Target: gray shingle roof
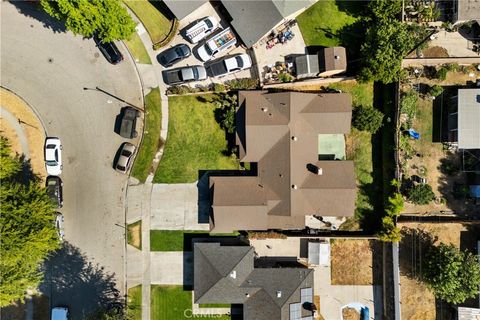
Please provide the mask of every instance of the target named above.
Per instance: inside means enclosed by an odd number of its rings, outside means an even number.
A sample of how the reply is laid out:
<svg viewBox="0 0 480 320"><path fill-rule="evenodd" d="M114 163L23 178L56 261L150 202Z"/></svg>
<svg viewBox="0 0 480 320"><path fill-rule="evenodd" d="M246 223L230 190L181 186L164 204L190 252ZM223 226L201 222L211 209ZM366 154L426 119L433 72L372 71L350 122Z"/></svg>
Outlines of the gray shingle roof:
<svg viewBox="0 0 480 320"><path fill-rule="evenodd" d="M180 20L184 18L193 12L209 0L162 0L165 4L175 16L178 20Z"/></svg>
<svg viewBox="0 0 480 320"><path fill-rule="evenodd" d="M458 89L458 147L462 149L480 149L480 89Z"/></svg>

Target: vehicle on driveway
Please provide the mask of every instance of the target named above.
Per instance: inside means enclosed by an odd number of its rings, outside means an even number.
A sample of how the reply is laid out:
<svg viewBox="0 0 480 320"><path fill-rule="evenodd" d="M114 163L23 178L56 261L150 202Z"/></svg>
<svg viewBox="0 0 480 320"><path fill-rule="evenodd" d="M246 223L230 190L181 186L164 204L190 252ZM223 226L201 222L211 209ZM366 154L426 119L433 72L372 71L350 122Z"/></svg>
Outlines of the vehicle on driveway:
<svg viewBox="0 0 480 320"><path fill-rule="evenodd" d="M157 57L158 62L161 64L165 67L170 67L191 55L191 50L188 45L184 44L179 44L177 45L172 47L160 53Z"/></svg>
<svg viewBox="0 0 480 320"><path fill-rule="evenodd" d="M198 65L196 66L189 66L168 70L163 71L164 82L169 85L179 84L194 81L204 80L207 79L206 69L202 66Z"/></svg>
<svg viewBox="0 0 480 320"><path fill-rule="evenodd" d="M197 51L199 58L204 62L208 61L212 59L221 52L225 51L233 46L238 42L231 28L227 28L207 40L205 44L199 47Z"/></svg>
<svg viewBox="0 0 480 320"><path fill-rule="evenodd" d="M62 214L58 212L56 213L55 226L56 227L58 236L60 241L63 241L64 237L64 218Z"/></svg>
<svg viewBox="0 0 480 320"><path fill-rule="evenodd" d="M427 183L427 179L423 177L421 177L417 175L412 175L411 178L412 181L420 184L425 184Z"/></svg>
<svg viewBox="0 0 480 320"><path fill-rule="evenodd" d="M64 307L56 307L52 308L51 316L51 320L68 320L69 313L68 308Z"/></svg>
<svg viewBox="0 0 480 320"><path fill-rule="evenodd" d="M119 154L118 159L114 165L116 171L120 172L121 173L127 173L131 165L134 154L136 149L134 145L130 143L127 142L121 145Z"/></svg>
<svg viewBox="0 0 480 320"><path fill-rule="evenodd" d="M194 25L186 31L186 36L191 43L195 44L206 37L219 27L219 21L214 17L210 16L201 20Z"/></svg>
<svg viewBox="0 0 480 320"><path fill-rule="evenodd" d="M136 130L136 125L137 119L140 115L140 111L128 106L123 108L122 107L121 117L121 121L119 133L122 137L129 139L135 138L138 134Z"/></svg>
<svg viewBox="0 0 480 320"><path fill-rule="evenodd" d="M45 145L44 149L45 157L46 170L48 175L57 176L61 174L63 166L62 165L62 147L60 139L56 137L47 137L45 141Z"/></svg>
<svg viewBox="0 0 480 320"><path fill-rule="evenodd" d="M218 77L237 72L242 70L249 69L252 65L251 57L247 54L239 54L241 55L229 56L224 57L217 61L210 64L206 67L207 74L213 77Z"/></svg>
<svg viewBox="0 0 480 320"><path fill-rule="evenodd" d="M46 190L47 194L51 200L56 206L58 208L64 207L63 206L63 183L60 177L54 176L48 176L46 180Z"/></svg>
<svg viewBox="0 0 480 320"><path fill-rule="evenodd" d="M104 42L97 36L99 35L94 35L94 40L97 46L107 60L108 61L112 64L117 64L123 60L123 56L117 47L114 42Z"/></svg>

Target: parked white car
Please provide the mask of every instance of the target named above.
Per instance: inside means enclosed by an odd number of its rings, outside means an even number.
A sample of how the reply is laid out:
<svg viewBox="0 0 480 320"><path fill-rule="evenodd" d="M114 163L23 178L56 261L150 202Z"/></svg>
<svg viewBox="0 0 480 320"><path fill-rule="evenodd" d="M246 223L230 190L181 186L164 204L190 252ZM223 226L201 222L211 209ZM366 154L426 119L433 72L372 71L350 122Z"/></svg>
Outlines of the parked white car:
<svg viewBox="0 0 480 320"><path fill-rule="evenodd" d="M252 64L251 59L249 55L245 53L245 54L236 55L232 56L228 56L224 57L218 61L212 63L206 67L207 72L210 76L214 77L218 77L237 72L243 70L251 68Z"/></svg>
<svg viewBox="0 0 480 320"><path fill-rule="evenodd" d="M63 241L65 233L64 232L64 217L61 213L57 212L55 223L55 227L56 227L60 242L61 241Z"/></svg>
<svg viewBox="0 0 480 320"><path fill-rule="evenodd" d="M201 20L186 31L186 36L191 43L195 44L210 35L213 31L219 27L219 21L214 17L210 16Z"/></svg>
<svg viewBox="0 0 480 320"><path fill-rule="evenodd" d="M58 176L61 174L63 166L62 165L62 147L60 139L56 137L47 137L44 148L45 154L45 158L46 170L49 175L54 176Z"/></svg>
<svg viewBox="0 0 480 320"><path fill-rule="evenodd" d="M197 53L200 59L204 62L211 60L221 52L225 51L237 44L237 40L233 32L230 28L228 28L223 30L206 41L206 43L197 49Z"/></svg>

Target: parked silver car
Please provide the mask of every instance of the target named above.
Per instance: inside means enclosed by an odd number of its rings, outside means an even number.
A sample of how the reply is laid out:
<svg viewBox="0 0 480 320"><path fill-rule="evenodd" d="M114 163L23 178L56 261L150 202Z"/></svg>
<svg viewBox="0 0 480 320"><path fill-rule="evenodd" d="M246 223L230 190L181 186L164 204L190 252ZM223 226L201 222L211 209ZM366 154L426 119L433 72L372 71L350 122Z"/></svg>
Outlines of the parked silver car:
<svg viewBox="0 0 480 320"><path fill-rule="evenodd" d="M133 157L135 153L136 148L133 144L126 142L120 147L119 157L114 166L116 171L120 172L121 173L127 173L131 165Z"/></svg>

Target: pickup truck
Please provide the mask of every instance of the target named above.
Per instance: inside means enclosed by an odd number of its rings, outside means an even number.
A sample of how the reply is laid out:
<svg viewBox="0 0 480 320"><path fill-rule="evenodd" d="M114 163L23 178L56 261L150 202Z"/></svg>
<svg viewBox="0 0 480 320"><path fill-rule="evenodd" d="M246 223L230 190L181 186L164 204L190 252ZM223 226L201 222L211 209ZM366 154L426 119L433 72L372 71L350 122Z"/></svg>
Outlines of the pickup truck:
<svg viewBox="0 0 480 320"><path fill-rule="evenodd" d="M137 137L136 124L137 119L140 115L140 111L133 109L135 108L128 107L124 107L122 111L120 130L119 134L123 137L129 139L131 139Z"/></svg>
<svg viewBox="0 0 480 320"><path fill-rule="evenodd" d="M219 33L210 38L204 45L199 47L197 51L198 55L203 62L209 61L219 53L228 49L236 44L237 40L231 28L228 28L223 30Z"/></svg>
<svg viewBox="0 0 480 320"><path fill-rule="evenodd" d="M186 36L191 43L195 44L206 37L210 34L216 29L218 28L219 24L218 20L215 18L210 16L201 20L186 31Z"/></svg>
<svg viewBox="0 0 480 320"><path fill-rule="evenodd" d="M210 76L214 77L218 77L233 73L238 71L247 69L252 66L252 62L250 56L247 54L239 54L241 55L228 56L224 57L217 61L212 63L206 67L207 72Z"/></svg>

